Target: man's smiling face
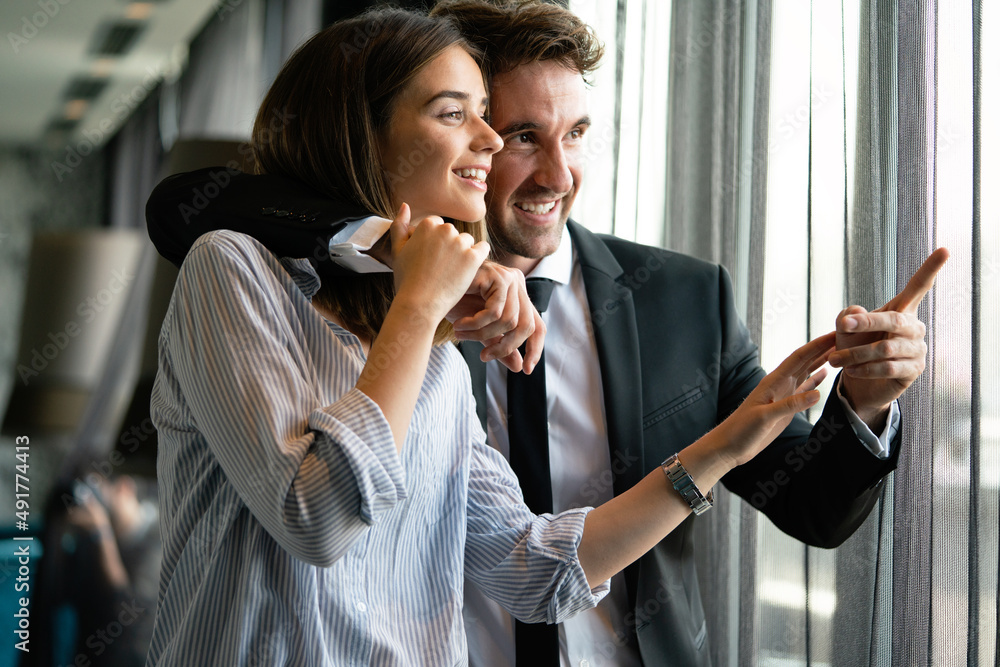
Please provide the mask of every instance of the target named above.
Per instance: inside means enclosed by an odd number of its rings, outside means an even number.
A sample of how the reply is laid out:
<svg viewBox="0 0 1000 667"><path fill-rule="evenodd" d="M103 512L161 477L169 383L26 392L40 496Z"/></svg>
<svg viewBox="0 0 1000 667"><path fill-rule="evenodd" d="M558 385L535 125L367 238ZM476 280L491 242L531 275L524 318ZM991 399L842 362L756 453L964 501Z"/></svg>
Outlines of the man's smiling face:
<svg viewBox="0 0 1000 667"><path fill-rule="evenodd" d="M581 74L555 61L543 61L521 66L510 72L495 77L491 87L491 124L504 141L504 148L494 156L494 167L488 177L487 216L491 243L501 262L528 273L540 259L556 250L582 179L583 137L590 125L586 100L586 85Z"/></svg>

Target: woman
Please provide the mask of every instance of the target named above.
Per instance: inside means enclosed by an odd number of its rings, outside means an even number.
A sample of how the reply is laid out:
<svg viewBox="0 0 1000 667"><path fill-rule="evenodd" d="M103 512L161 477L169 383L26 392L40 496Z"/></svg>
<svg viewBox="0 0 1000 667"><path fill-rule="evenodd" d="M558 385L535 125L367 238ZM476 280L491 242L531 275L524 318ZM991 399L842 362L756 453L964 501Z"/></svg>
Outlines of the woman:
<svg viewBox="0 0 1000 667"><path fill-rule="evenodd" d="M485 173L501 142L485 121L486 93L473 51L446 22L400 11L381 11L330 27L305 44L286 64L262 105L254 131L254 153L261 170L296 177L320 191L396 218L389 232L394 276L330 277L304 260L278 260L252 239L229 231L202 236L185 260L162 331L153 412L160 435L161 514L165 556L149 664L462 664L466 657L461 611L463 577L468 576L523 620L555 622L598 602L612 574L648 550L691 511L659 470L605 506L537 517L527 511L507 462L484 443L464 367L443 318L467 289L489 248L477 236L484 213ZM830 350L829 335L802 348L765 380L730 419L681 454L699 488L710 488L726 471L752 457L800 410L816 402L820 375L807 379ZM273 117L291 119L272 130Z"/></svg>

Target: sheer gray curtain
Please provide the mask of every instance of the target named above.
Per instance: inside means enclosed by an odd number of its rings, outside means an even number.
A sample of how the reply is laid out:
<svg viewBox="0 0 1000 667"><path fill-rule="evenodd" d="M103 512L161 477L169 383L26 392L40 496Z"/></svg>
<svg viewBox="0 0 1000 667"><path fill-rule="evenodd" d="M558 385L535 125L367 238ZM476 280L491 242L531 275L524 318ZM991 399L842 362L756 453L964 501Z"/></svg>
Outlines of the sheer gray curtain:
<svg viewBox="0 0 1000 667"><path fill-rule="evenodd" d="M740 499L723 496L707 520L699 520L698 548L715 665L998 665L998 505L1000 501L1000 273L1000 197L979 184L1000 180L1000 135L991 119L998 113L999 6L979 0L843 0L833 3L786 0L621 0L614 4L580 0L569 5L596 28L610 50L596 86L592 158L578 213L589 226L720 262L730 269L744 316L769 368L804 340L832 328L835 315L849 302L876 309L897 293L931 250L946 245L953 255L918 314L927 325L927 370L901 401L904 439L900 462L874 512L855 535L835 551L810 548L786 536ZM636 188L635 169L656 179ZM653 42L667 45L669 56L649 51ZM651 115L666 127L665 134L652 130Z"/></svg>
<svg viewBox="0 0 1000 667"><path fill-rule="evenodd" d="M667 150L665 247L723 264L732 272L738 307L756 340L760 341L762 302L763 228L767 173L770 36L770 0L731 1L674 0L673 6L669 76L669 119ZM750 658L758 654L754 609L740 602L758 598L755 562L757 537L757 513L738 498L720 489L716 511L698 524L699 574L707 615L714 664L757 664Z"/></svg>

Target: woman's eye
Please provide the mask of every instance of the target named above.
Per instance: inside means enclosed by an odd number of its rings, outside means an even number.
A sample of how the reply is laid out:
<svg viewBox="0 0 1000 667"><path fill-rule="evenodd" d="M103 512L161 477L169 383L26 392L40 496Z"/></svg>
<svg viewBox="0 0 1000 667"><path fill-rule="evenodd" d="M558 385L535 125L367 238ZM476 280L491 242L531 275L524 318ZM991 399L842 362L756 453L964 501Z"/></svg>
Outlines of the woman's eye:
<svg viewBox="0 0 1000 667"><path fill-rule="evenodd" d="M464 112L459 110L460 111L451 111L442 113L441 116L443 118L460 120L463 118Z"/></svg>

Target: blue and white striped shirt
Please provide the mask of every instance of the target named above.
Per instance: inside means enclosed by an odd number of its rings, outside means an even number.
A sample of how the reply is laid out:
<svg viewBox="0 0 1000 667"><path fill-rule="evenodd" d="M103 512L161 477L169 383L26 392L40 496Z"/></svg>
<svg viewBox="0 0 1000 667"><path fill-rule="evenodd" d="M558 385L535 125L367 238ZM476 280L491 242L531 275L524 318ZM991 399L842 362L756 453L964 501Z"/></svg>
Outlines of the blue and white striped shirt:
<svg viewBox="0 0 1000 667"><path fill-rule="evenodd" d="M555 622L595 605L608 590L605 584L591 591L576 555L587 509L536 517L525 507L516 479L505 460L487 444L475 413L467 369L453 345L435 346L401 456L379 407L353 387L366 361L357 337L321 317L309 302L320 281L306 260L277 260L254 239L224 230L200 237L184 262L160 336L159 369L152 400L152 415L159 432L158 470L164 555L156 620L147 665L457 665L468 661L461 611L466 575L521 619Z"/></svg>

